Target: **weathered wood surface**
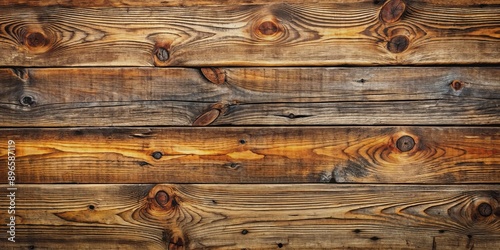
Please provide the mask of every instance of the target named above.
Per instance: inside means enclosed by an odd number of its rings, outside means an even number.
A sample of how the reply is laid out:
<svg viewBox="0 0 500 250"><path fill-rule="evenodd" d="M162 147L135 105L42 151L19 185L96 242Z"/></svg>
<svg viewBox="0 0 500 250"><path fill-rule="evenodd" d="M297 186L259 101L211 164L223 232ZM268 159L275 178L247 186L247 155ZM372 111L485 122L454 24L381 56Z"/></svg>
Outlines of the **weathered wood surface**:
<svg viewBox="0 0 500 250"><path fill-rule="evenodd" d="M312 3L283 3L277 1L246 5L235 2L218 6L168 7L87 8L6 6L0 9L0 66L196 66L262 66L383 65L470 64L476 63L493 64L500 63L500 6L490 1L474 1L470 3L447 1L372 1L347 0L343 1ZM112 2L100 1L113 6Z"/></svg>
<svg viewBox="0 0 500 250"><path fill-rule="evenodd" d="M42 1L24 0L0 0L0 6L31 6L35 7L48 6L77 7L167 7L205 6L236 5L245 5L266 4L270 2L269 0L46 0ZM498 4L498 0L481 0L477 1L463 0L417 0L420 2L427 3L439 6L467 7L469 6L486 8L488 5L493 5ZM311 0L306 3L315 4L349 3L366 2L370 2L366 0ZM279 3L304 3L304 0L280 0ZM384 3L384 0L372 0L374 5ZM415 0L406 0L406 2L412 2Z"/></svg>
<svg viewBox="0 0 500 250"><path fill-rule="evenodd" d="M476 67L466 68L446 67L420 68L398 67L365 67L361 68L208 68L204 69L176 68L160 69L148 68L77 68L40 69L30 68L0 69L0 126L6 127L75 126L172 126L215 125L362 125L380 124L413 125L421 124L426 125L466 124L471 125L500 124L500 69L495 67ZM205 113L207 119L196 120Z"/></svg>
<svg viewBox="0 0 500 250"><path fill-rule="evenodd" d="M111 185L18 185L17 196L21 200L16 206L17 225L15 246L4 240L0 242L2 249L13 246L24 249L28 247L56 249L82 248L97 249L188 249L345 249L351 248L390 249L496 249L500 243L500 185L425 186L405 185L164 185ZM0 209L7 211L7 203L1 202ZM1 221L5 221L8 215L0 212Z"/></svg>
<svg viewBox="0 0 500 250"><path fill-rule="evenodd" d="M287 127L255 128L168 128L28 129L0 129L0 141L14 140L16 144L17 183L237 183L307 183L311 182L372 183L500 183L500 132L499 128L413 127L311 127L307 128ZM1 153L0 161L6 165L6 143L0 145ZM7 168L0 168L0 179L7 179Z"/></svg>

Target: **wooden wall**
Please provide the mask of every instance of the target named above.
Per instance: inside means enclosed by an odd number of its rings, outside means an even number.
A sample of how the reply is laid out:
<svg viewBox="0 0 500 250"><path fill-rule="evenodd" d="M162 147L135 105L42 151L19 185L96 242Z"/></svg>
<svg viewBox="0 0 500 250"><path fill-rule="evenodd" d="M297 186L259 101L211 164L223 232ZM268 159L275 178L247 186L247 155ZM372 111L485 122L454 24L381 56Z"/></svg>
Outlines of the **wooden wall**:
<svg viewBox="0 0 500 250"><path fill-rule="evenodd" d="M0 238L0 249L477 249L500 249L500 4L499 0L310 0L164 0L48 0L44 1L0 0L0 193L0 218L4 226ZM15 210L15 242L8 241L11 216L7 211ZM15 191L15 209L8 195ZM15 169L7 167L15 160Z"/></svg>

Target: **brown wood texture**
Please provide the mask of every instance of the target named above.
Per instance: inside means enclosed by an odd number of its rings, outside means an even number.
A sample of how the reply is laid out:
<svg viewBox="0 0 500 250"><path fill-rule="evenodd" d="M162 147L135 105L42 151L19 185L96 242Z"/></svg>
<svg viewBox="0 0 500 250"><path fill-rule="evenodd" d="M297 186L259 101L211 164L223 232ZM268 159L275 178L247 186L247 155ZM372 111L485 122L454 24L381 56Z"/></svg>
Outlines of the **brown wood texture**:
<svg viewBox="0 0 500 250"><path fill-rule="evenodd" d="M306 183L310 182L353 183L500 183L500 132L499 128L413 127L313 127L233 128L141 128L17 129L0 129L0 141L14 140L16 144L16 182L21 183L226 183ZM6 144L0 146L1 151L0 163L7 165ZM0 179L7 179L7 168L0 168Z"/></svg>
<svg viewBox="0 0 500 250"><path fill-rule="evenodd" d="M189 68L66 68L48 69L26 68L0 69L0 114L1 126L8 127L126 126L256 125L440 125L453 124L476 125L500 125L500 69L496 67L445 67L421 68L401 67L315 68L207 68L202 70Z"/></svg>
<svg viewBox="0 0 500 250"><path fill-rule="evenodd" d="M34 7L51 6L74 7L167 7L205 6L236 5L245 5L266 4L270 2L269 0L45 0L41 1L25 0L0 0L0 6L30 6ZM484 8L488 5L493 5L498 4L498 0L477 0L473 1L467 0L418 0L418 2L428 3L439 6L449 6L458 7L471 6ZM345 3L371 2L367 0L311 0L306 2L310 4ZM279 3L304 3L304 0L280 0ZM380 4L386 2L383 0L370 0L375 4ZM414 0L406 0L406 2L414 2Z"/></svg>
<svg viewBox="0 0 500 250"><path fill-rule="evenodd" d="M446 249L495 249L500 243L500 185L425 186L413 185L197 185L110 185L19 185L18 196L22 201L17 206L16 214L19 220L15 246L19 248L50 249L227 249ZM10 246L4 239L0 244L3 249ZM7 210L6 202L1 202L0 209ZM3 222L7 217L7 213L0 213Z"/></svg>
<svg viewBox="0 0 500 250"><path fill-rule="evenodd" d="M0 66L7 66L182 66L272 66L379 65L471 64L476 63L495 64L500 62L499 28L500 24L500 6L490 1L482 1L464 4L466 1L407 1L402 5L393 5L402 0L392 0L389 4L382 1L365 1L354 0L314 3L282 3L278 1L246 5L234 3L215 6L155 7L88 8L7 6L0 9ZM116 1L99 1L112 5ZM182 1L176 1L173 5L182 5Z"/></svg>

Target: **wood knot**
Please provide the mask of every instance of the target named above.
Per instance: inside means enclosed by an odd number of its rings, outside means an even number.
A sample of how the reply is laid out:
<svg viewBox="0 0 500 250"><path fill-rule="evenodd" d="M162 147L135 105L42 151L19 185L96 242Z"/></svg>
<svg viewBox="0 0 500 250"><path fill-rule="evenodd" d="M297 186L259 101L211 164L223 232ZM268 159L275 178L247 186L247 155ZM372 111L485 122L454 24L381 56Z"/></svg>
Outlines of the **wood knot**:
<svg viewBox="0 0 500 250"><path fill-rule="evenodd" d="M461 81L457 80L453 80L455 81L452 81L450 85L453 90L458 91L459 91L464 88L465 84Z"/></svg>
<svg viewBox="0 0 500 250"><path fill-rule="evenodd" d="M185 244L184 240L181 237L175 236L169 240L168 249L171 250L177 250L184 249Z"/></svg>
<svg viewBox="0 0 500 250"><path fill-rule="evenodd" d="M34 33L29 33L26 38L26 45L33 48L46 46L49 43L48 40L42 33L38 32L32 32Z"/></svg>
<svg viewBox="0 0 500 250"><path fill-rule="evenodd" d="M484 217L488 217L488 216L492 215L493 211L493 210L490 204L486 203L481 203L478 207L477 209L479 214Z"/></svg>
<svg viewBox="0 0 500 250"><path fill-rule="evenodd" d="M263 21L258 27L258 31L263 35L270 36L276 34L279 30L278 26L273 22L271 21Z"/></svg>
<svg viewBox="0 0 500 250"><path fill-rule="evenodd" d="M160 207L166 207L169 201L169 196L165 191L161 190L157 192L155 196L155 199L157 203Z"/></svg>
<svg viewBox="0 0 500 250"><path fill-rule="evenodd" d="M255 22L254 23L252 27L254 37L259 38L257 39L265 40L274 41L282 37L284 34L285 27L273 16L269 17L266 17Z"/></svg>
<svg viewBox="0 0 500 250"><path fill-rule="evenodd" d="M154 53L157 59L163 62L167 61L169 58L169 54L166 48L160 47L159 47L155 49Z"/></svg>
<svg viewBox="0 0 500 250"><path fill-rule="evenodd" d="M155 159L158 160L162 158L163 154L161 152L157 151L156 151L154 152L153 152L151 156Z"/></svg>
<svg viewBox="0 0 500 250"><path fill-rule="evenodd" d="M414 139L410 136L405 135L405 136L400 137L396 142L396 146L401 152L405 152L409 151L413 149L415 145L415 143Z"/></svg>
<svg viewBox="0 0 500 250"><path fill-rule="evenodd" d="M32 107L33 106L36 104L35 98L33 96L29 95L25 95L21 97L19 101L21 105L26 106Z"/></svg>
<svg viewBox="0 0 500 250"><path fill-rule="evenodd" d="M192 125L193 126L207 126L213 123L220 115L225 113L227 110L228 105L223 103L217 103L213 105L212 105L209 110L208 110L195 119L195 120Z"/></svg>
<svg viewBox="0 0 500 250"><path fill-rule="evenodd" d="M380 12L380 19L387 23L393 23L399 21L405 11L406 7L406 4L401 0L389 0L382 8Z"/></svg>
<svg viewBox="0 0 500 250"><path fill-rule="evenodd" d="M213 123L220 115L221 111L217 109L212 109L208 111L199 116L193 123L192 125L195 126L207 126Z"/></svg>
<svg viewBox="0 0 500 250"><path fill-rule="evenodd" d="M224 71L219 68L211 67L209 68L201 68L201 71L204 77L211 82L218 85L223 84L226 80L226 75Z"/></svg>
<svg viewBox="0 0 500 250"><path fill-rule="evenodd" d="M390 52L395 53L400 53L406 50L409 46L409 42L410 42L408 37L403 35L399 35L392 37L388 43L387 44L387 48Z"/></svg>

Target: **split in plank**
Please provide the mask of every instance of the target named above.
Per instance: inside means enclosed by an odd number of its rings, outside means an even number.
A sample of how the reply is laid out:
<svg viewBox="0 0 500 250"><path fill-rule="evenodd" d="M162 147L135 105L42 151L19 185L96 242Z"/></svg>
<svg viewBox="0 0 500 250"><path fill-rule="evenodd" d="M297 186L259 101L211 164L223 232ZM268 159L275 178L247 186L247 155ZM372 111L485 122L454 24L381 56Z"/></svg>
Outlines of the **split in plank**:
<svg viewBox="0 0 500 250"><path fill-rule="evenodd" d="M79 248L106 249L245 249L276 249L280 248L303 249L391 248L400 249L495 249L500 243L500 185L424 186L412 185L203 185L107 185L18 185L18 198L23 201L16 206L17 226L15 247L27 247L57 249ZM0 245L4 249L13 245L4 239ZM1 221L7 221L8 213L0 213ZM2 202L0 209L7 211L7 203Z"/></svg>
<svg viewBox="0 0 500 250"><path fill-rule="evenodd" d="M170 126L213 125L413 125L435 125L458 124L471 125L500 124L500 69L495 67L473 67L469 68L447 67L420 68L398 67L364 67L360 68L207 68L203 69L181 68L69 68L44 69L28 68L0 69L0 126L7 127L127 126ZM204 114L207 119L202 122L196 120Z"/></svg>
<svg viewBox="0 0 500 250"><path fill-rule="evenodd" d="M489 1L474 1L474 5L456 4L452 1L411 1L391 0L388 4L381 1L344 0L335 2L307 3L283 3L279 1L248 5L235 3L227 5L183 7L71 8L54 6L46 7L9 6L0 8L0 66L179 66L316 66L339 65L406 65L500 63L499 29L500 25L500 6ZM391 2L398 2L401 7L395 12L390 9Z"/></svg>
<svg viewBox="0 0 500 250"><path fill-rule="evenodd" d="M293 127L211 128L108 128L42 129L0 129L0 141L14 140L16 144L16 183L240 183L306 183L310 182L373 183L500 183L500 129L484 127L310 127L303 128ZM7 165L7 143L0 145L0 163ZM7 179L7 168L0 168L0 179Z"/></svg>

